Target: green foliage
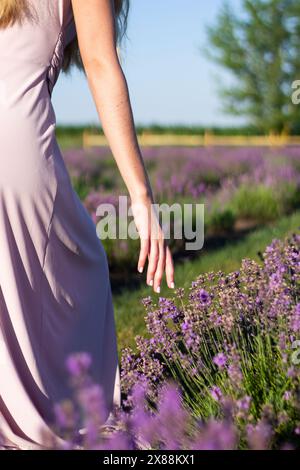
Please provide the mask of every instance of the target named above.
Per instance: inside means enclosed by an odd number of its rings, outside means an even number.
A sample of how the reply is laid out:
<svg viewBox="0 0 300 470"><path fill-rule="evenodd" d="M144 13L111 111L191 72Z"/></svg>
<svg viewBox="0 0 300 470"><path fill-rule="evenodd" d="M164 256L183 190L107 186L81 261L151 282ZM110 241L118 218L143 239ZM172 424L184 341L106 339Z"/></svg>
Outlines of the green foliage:
<svg viewBox="0 0 300 470"><path fill-rule="evenodd" d="M246 126L224 127L212 126L208 128L201 126L171 125L160 125L156 124L148 125L137 124L136 127L136 131L138 135L145 133L160 135L168 134L177 135L196 135L203 136L207 130L208 131L217 136L250 136L262 134L261 130L253 126ZM63 148L78 147L82 147L82 135L84 131L100 135L103 135L103 129L97 125L86 125L76 126L58 125L56 129L56 135L60 145Z"/></svg>
<svg viewBox="0 0 300 470"><path fill-rule="evenodd" d="M280 213L280 204L273 188L268 187L261 185L255 186L241 185L236 191L231 202L231 207L238 218L245 219L250 219L261 223L276 220Z"/></svg>
<svg viewBox="0 0 300 470"><path fill-rule="evenodd" d="M136 130L138 134L146 133L160 135L168 134L179 135L204 135L206 131L210 131L213 135L222 136L235 136L237 135L248 136L260 134L260 130L253 126L246 126L224 127L213 126L207 127L199 126L173 125L159 125L155 123L147 126L141 125L137 125Z"/></svg>
<svg viewBox="0 0 300 470"><path fill-rule="evenodd" d="M231 201L230 206L236 217L242 219L250 219L259 223L269 222L275 220L282 214L288 214L300 208L300 189L298 185L294 183L288 183L276 189L275 188L261 185L255 186L242 185L235 192Z"/></svg>
<svg viewBox="0 0 300 470"><path fill-rule="evenodd" d="M294 210L299 209L300 205L300 188L297 184L289 183L291 184L287 184L282 188L281 189L281 194L280 198L282 207L282 211L286 213L290 212Z"/></svg>
<svg viewBox="0 0 300 470"><path fill-rule="evenodd" d="M216 62L231 73L235 83L222 90L226 110L232 114L250 117L250 122L264 132L274 131L279 132L286 130L292 132L298 126L300 115L300 107L294 106L291 101L291 83L297 79L300 65L299 43L300 39L300 4L298 0L242 0L242 13L238 16L227 3L225 4L215 25L208 29L209 40L214 49L209 55Z"/></svg>
<svg viewBox="0 0 300 470"><path fill-rule="evenodd" d="M232 209L228 208L223 210L214 210L211 215L208 221L208 228L210 233L214 233L220 235L218 234L227 233L233 231L236 219L235 215L232 210Z"/></svg>

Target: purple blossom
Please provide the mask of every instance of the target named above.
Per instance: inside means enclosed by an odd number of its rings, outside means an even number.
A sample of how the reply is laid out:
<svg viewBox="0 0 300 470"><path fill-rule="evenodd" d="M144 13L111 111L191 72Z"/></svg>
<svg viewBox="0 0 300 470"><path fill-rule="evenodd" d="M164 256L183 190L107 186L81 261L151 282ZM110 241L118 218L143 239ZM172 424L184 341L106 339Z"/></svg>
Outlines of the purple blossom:
<svg viewBox="0 0 300 470"><path fill-rule="evenodd" d="M270 424L263 420L254 426L249 424L247 427L247 433L249 448L253 450L267 450L269 447L273 432Z"/></svg>
<svg viewBox="0 0 300 470"><path fill-rule="evenodd" d="M209 306L211 302L211 298L207 291L203 289L200 289L199 293L197 295L198 299L203 306Z"/></svg>
<svg viewBox="0 0 300 470"><path fill-rule="evenodd" d="M291 400L292 396L292 392L290 391L285 391L284 396L283 394L283 398L286 402L287 401Z"/></svg>
<svg viewBox="0 0 300 470"><path fill-rule="evenodd" d="M282 282L282 274L279 269L278 271L270 275L270 277L269 286L271 290L275 290L279 288Z"/></svg>
<svg viewBox="0 0 300 470"><path fill-rule="evenodd" d="M244 397L237 401L237 406L239 410L244 412L248 412L251 404L251 400L252 400L250 396L244 396Z"/></svg>
<svg viewBox="0 0 300 470"><path fill-rule="evenodd" d="M223 369L226 364L227 360L227 358L225 354L223 353L218 353L213 359L213 363L217 365L220 369Z"/></svg>
<svg viewBox="0 0 300 470"><path fill-rule="evenodd" d="M239 388L241 385L243 379L243 375L241 371L240 364L236 361L231 364L230 363L227 369L229 378L230 378L232 384L237 388Z"/></svg>
<svg viewBox="0 0 300 470"><path fill-rule="evenodd" d="M300 331L300 303L298 303L295 308L294 312L291 318L291 329L294 333L298 333L296 332Z"/></svg>
<svg viewBox="0 0 300 470"><path fill-rule="evenodd" d="M74 429L75 426L78 418L76 412L74 408L74 404L70 401L66 401L64 402L55 404L54 409L55 419L56 423L60 429L66 430L69 429Z"/></svg>
<svg viewBox="0 0 300 470"><path fill-rule="evenodd" d="M182 446L190 418L186 410L183 409L181 396L177 387L169 384L163 388L160 397L158 412L156 419L157 426L161 429L160 436L164 443L164 448L171 450L179 450Z"/></svg>
<svg viewBox="0 0 300 470"><path fill-rule="evenodd" d="M215 386L213 386L210 391L210 393L212 397L215 401L220 401L223 396L223 395L219 387Z"/></svg>
<svg viewBox="0 0 300 470"><path fill-rule="evenodd" d="M89 369L92 361L90 355L84 352L80 352L82 353L77 353L72 355L68 357L66 363L67 369L71 375L71 376L76 377L80 377L81 375L86 373Z"/></svg>
<svg viewBox="0 0 300 470"><path fill-rule="evenodd" d="M184 331L188 331L190 327L189 323L186 321L182 323L181 326L182 330Z"/></svg>
<svg viewBox="0 0 300 470"><path fill-rule="evenodd" d="M216 328L222 325L222 316L220 315L215 311L213 311L210 315L210 320Z"/></svg>
<svg viewBox="0 0 300 470"><path fill-rule="evenodd" d="M83 387L78 394L79 402L89 416L96 416L101 417L102 414L106 416L105 402L102 390L100 386L96 384L93 384L86 387Z"/></svg>
<svg viewBox="0 0 300 470"><path fill-rule="evenodd" d="M235 427L230 423L217 421L215 420L210 420L204 428L192 446L192 450L235 450L237 443L237 433Z"/></svg>
<svg viewBox="0 0 300 470"><path fill-rule="evenodd" d="M117 431L119 432L115 432L108 436L98 445L96 450L108 451L113 451L118 450L116 451L124 450L128 451L129 450L135 450L135 446L134 448L130 435L125 432L121 431Z"/></svg>

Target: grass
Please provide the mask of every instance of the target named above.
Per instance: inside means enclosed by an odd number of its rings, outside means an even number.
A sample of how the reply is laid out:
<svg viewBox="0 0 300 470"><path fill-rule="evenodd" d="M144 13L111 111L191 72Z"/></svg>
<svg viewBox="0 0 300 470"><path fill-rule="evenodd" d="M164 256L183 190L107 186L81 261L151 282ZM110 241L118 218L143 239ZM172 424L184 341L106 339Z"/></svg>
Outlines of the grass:
<svg viewBox="0 0 300 470"><path fill-rule="evenodd" d="M221 270L225 272L230 272L239 268L242 258L251 258L259 261L258 252L262 252L267 245L275 238L283 238L300 227L300 210L291 215L283 218L267 226L260 228L249 234L239 241L227 242L223 247L213 250L208 249L204 246L201 253L197 258L177 264L175 274L176 287L189 287L191 282L201 273L211 271ZM114 304L118 336L119 349L129 346L134 347L134 336L146 333L144 320L145 310L141 303L141 298L149 296L158 297L149 286L144 286L135 290L124 290L122 293L114 295ZM160 296L167 297L173 293L162 283Z"/></svg>

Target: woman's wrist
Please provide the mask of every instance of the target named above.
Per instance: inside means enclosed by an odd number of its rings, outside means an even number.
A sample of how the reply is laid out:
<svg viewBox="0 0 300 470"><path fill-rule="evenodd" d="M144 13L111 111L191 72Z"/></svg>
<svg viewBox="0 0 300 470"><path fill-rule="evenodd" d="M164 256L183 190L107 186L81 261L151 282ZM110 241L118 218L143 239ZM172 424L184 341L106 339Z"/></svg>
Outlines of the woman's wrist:
<svg viewBox="0 0 300 470"><path fill-rule="evenodd" d="M130 196L132 204L140 203L141 204L145 204L154 203L152 192L150 188L144 187L129 193L131 194L130 195Z"/></svg>

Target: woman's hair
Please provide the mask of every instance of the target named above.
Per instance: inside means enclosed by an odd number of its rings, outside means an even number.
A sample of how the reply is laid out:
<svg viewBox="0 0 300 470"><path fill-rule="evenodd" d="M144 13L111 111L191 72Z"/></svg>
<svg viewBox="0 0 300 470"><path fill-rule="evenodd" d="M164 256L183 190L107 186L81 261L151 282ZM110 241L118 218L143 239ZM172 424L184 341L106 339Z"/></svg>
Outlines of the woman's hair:
<svg viewBox="0 0 300 470"><path fill-rule="evenodd" d="M22 22L22 20L30 14L30 8L28 0L0 0L0 28L5 28L17 22ZM120 44L122 39L126 34L130 0L113 0L115 9L117 44ZM68 71L72 65L75 65L83 70L83 66L79 50L77 36L65 48L63 67L62 67L64 71Z"/></svg>

